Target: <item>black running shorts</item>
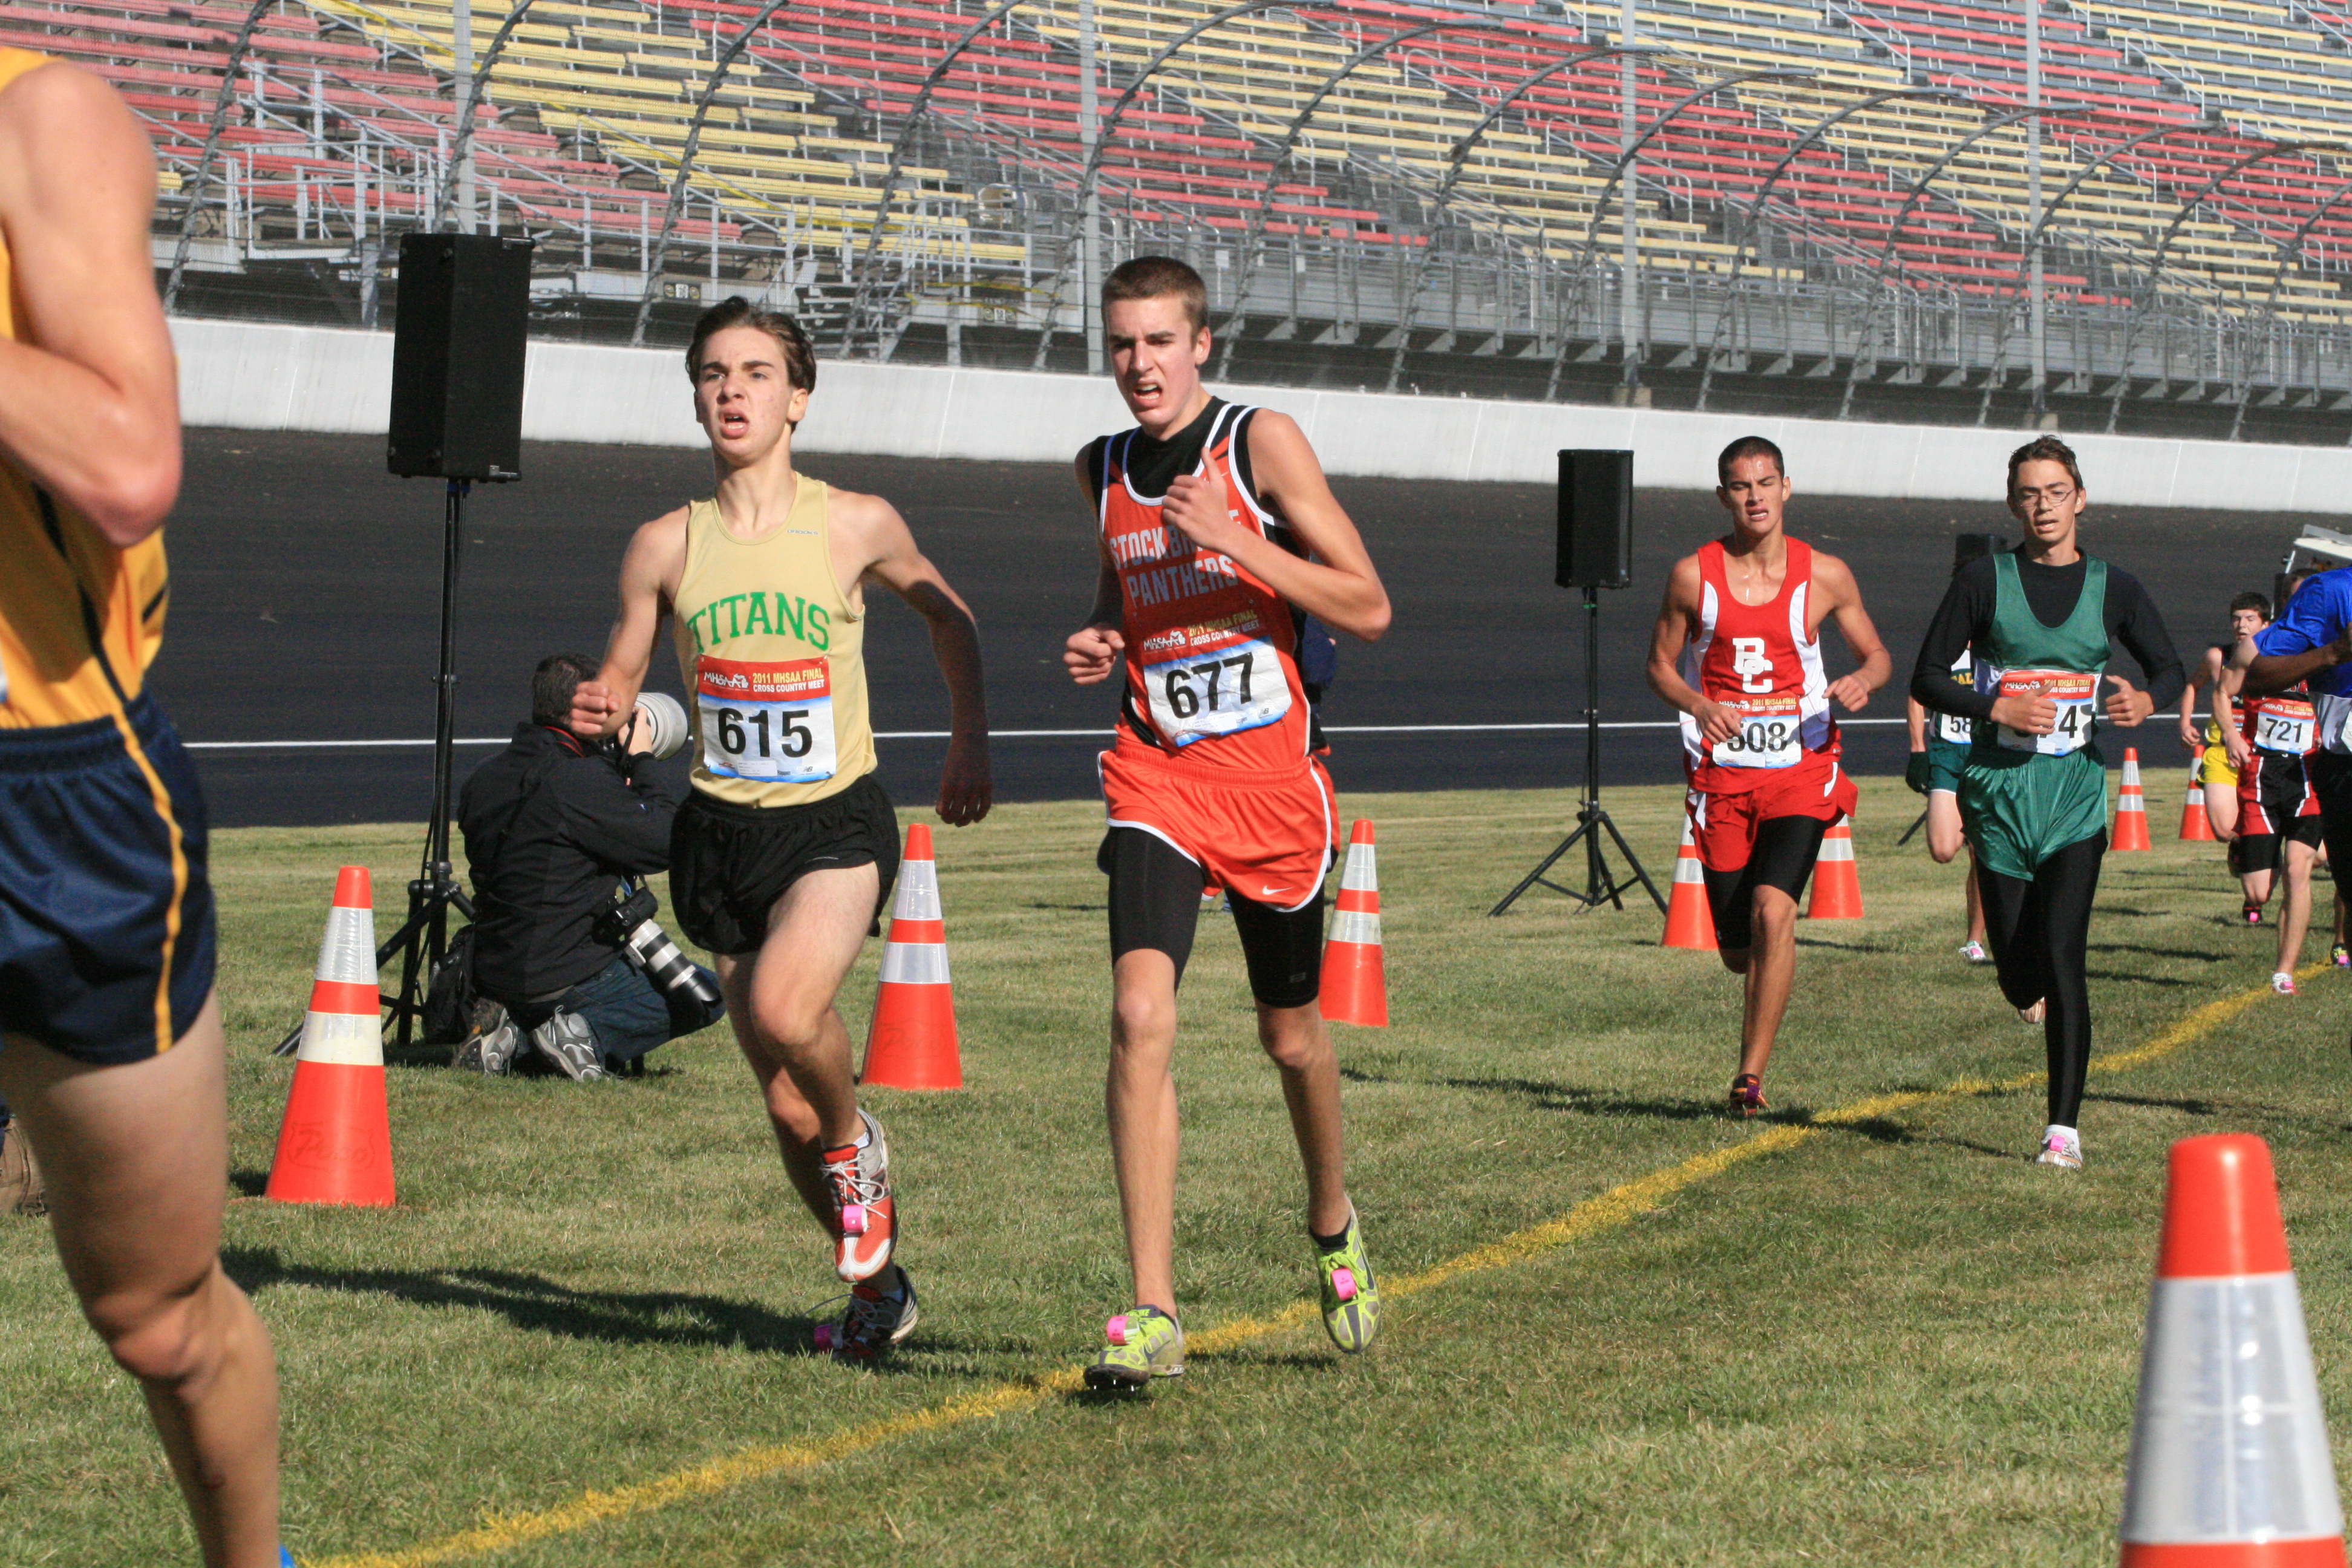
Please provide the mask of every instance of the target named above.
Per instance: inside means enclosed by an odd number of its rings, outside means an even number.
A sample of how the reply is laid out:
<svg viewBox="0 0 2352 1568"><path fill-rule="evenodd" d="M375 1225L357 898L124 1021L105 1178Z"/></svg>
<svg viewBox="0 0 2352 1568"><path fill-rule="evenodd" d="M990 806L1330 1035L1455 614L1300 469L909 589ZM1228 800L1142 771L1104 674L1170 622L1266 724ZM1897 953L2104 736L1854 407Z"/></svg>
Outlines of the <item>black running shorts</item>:
<svg viewBox="0 0 2352 1568"><path fill-rule="evenodd" d="M1181 983L1193 943L1205 880L1203 868L1156 835L1136 826L1109 828L1097 852L1097 865L1109 878L1109 925L1113 962L1131 951L1152 949L1169 954ZM1288 912L1227 890L1255 999L1267 1007L1287 1008L1311 1005L1318 996L1326 896L1319 890L1306 905Z"/></svg>
<svg viewBox="0 0 2352 1568"><path fill-rule="evenodd" d="M1744 867L1729 871L1703 870L1704 879L1719 948L1740 952L1752 946L1752 899L1759 887L1775 887L1794 900L1800 898L1813 868L1829 823L1810 816L1769 817L1757 826L1749 858Z"/></svg>
<svg viewBox="0 0 2352 1568"><path fill-rule="evenodd" d="M139 752L134 753L113 718L26 730L0 730L0 1037L28 1038L81 1062L102 1065L143 1060L166 1050L188 1030L213 988L216 947L214 899L208 878L206 816L194 769L173 727L143 695L126 710Z"/></svg>
<svg viewBox="0 0 2352 1568"><path fill-rule="evenodd" d="M693 791L677 814L671 835L670 903L683 934L713 954L738 956L757 952L766 937L770 910L783 893L808 872L875 865L878 871L875 926L888 900L898 866L899 849L895 812L884 790L869 773L834 795L803 805L767 808L739 805Z"/></svg>

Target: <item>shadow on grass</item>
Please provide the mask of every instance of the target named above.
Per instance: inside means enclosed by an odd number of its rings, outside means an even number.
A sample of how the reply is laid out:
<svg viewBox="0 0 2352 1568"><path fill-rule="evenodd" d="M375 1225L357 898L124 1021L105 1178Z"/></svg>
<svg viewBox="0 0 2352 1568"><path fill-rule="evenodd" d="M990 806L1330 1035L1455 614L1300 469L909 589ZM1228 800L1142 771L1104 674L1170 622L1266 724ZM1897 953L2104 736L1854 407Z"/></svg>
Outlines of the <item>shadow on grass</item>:
<svg viewBox="0 0 2352 1568"><path fill-rule="evenodd" d="M2207 963L2226 962L2223 956L2213 952L2129 943L2105 943L2094 942L2086 944L2086 950L2091 952L2130 953L2151 957Z"/></svg>
<svg viewBox="0 0 2352 1568"><path fill-rule="evenodd" d="M249 1295L275 1285L298 1285L359 1295L387 1296L418 1306L476 1309L499 1313L520 1330L615 1343L736 1347L770 1353L813 1354L813 1318L776 1313L754 1303L703 1294L672 1291L586 1291L565 1287L537 1274L478 1267L431 1271L385 1268L337 1268L287 1263L274 1247L232 1247L222 1250L223 1268Z"/></svg>
<svg viewBox="0 0 2352 1568"><path fill-rule="evenodd" d="M2086 968L2084 972L2086 978L2128 984L2148 984L2174 988L2200 986L2203 982L2184 977L2134 973Z"/></svg>
<svg viewBox="0 0 2352 1568"><path fill-rule="evenodd" d="M1434 1087L1512 1096L1530 1101L1536 1109L1597 1116L1645 1116L1675 1121L1715 1118L1721 1113L1715 1101L1682 1100L1638 1098L1554 1081L1513 1078L1479 1079L1459 1078L1401 1079L1343 1066L1341 1078L1358 1083Z"/></svg>

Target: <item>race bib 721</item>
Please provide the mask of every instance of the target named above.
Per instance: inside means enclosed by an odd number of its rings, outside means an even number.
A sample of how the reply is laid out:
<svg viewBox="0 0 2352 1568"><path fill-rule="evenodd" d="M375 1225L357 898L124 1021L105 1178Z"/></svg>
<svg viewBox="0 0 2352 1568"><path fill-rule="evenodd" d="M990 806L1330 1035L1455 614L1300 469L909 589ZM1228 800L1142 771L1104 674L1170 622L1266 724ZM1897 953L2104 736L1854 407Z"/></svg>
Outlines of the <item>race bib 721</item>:
<svg viewBox="0 0 2352 1568"><path fill-rule="evenodd" d="M818 782L834 776L837 763L829 668L826 658L771 662L732 660L704 654L697 659L697 698L704 765L713 776L784 783Z"/></svg>
<svg viewBox="0 0 2352 1568"><path fill-rule="evenodd" d="M2000 677L1998 697L2044 697L2058 708L2053 731L2042 735L2003 725L1996 725L1999 744L2008 750L2066 756L2086 745L2095 724L2095 702L2097 677L2092 673L2031 668L2004 670Z"/></svg>
<svg viewBox="0 0 2352 1568"><path fill-rule="evenodd" d="M2311 702L2292 697L2267 697L2252 700L2249 705L2254 721L2252 744L2258 748L2275 752L2304 754L2315 749L2318 714Z"/></svg>

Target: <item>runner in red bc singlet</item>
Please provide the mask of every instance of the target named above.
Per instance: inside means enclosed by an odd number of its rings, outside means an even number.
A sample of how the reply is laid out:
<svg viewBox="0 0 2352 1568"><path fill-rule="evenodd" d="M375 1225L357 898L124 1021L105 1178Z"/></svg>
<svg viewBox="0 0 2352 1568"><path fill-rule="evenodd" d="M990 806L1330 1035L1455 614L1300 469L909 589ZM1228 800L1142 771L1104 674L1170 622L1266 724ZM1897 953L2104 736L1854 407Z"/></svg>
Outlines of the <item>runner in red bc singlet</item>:
<svg viewBox="0 0 2352 1568"><path fill-rule="evenodd" d="M1732 1110L1746 1115L1766 1109L1760 1080L1792 987L1796 906L1826 831L1854 807L1856 788L1839 765L1840 738L1831 702L1858 711L1892 669L1846 565L1784 534L1783 512L1790 488L1778 447L1759 436L1734 441L1719 457L1717 498L1733 518L1733 531L1676 563L1655 628L1647 673L1654 691L1681 710L1692 826L1703 868L1720 953L1727 967L1747 978L1739 1068L1728 1093ZM1859 668L1834 682L1826 679L1819 628L1832 616Z"/></svg>
<svg viewBox="0 0 2352 1568"><path fill-rule="evenodd" d="M1098 594L1087 624L1066 640L1064 662L1080 686L1123 677L1117 739L1100 762L1108 827L1097 860L1107 875L1115 1002L1106 1102L1132 1279L1132 1306L1112 1317L1086 1381L1098 1390L1135 1390L1183 1371L1183 1338L1174 1301L1172 1241L1179 1127L1172 1065L1178 995L1206 882L1227 889L1265 1049L1278 1068L1307 1184L1307 1217L1327 1331L1343 1352L1362 1351L1377 1333L1381 1299L1344 1179L1339 1066L1318 1005L1327 870L1334 849L1335 812L1300 653L1328 643L1318 622L1371 641L1388 627L1390 605L1366 549L1297 424L1282 414L1232 405L1209 395L1198 374L1211 349L1202 279L1182 261L1141 257L1117 268L1102 288L1103 322L1114 375L1136 427L1089 443L1075 468L1099 530Z"/></svg>

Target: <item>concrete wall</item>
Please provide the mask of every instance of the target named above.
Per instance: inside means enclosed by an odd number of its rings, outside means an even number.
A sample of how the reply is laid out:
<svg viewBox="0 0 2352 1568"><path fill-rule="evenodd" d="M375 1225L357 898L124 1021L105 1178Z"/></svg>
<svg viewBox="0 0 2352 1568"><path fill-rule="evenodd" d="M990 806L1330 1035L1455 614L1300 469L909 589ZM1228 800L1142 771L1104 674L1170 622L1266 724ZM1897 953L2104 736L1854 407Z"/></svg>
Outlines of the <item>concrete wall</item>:
<svg viewBox="0 0 2352 1568"><path fill-rule="evenodd" d="M1760 431L1783 446L1796 484L1815 493L1980 501L1998 494L2005 456L2022 437L2016 432L1234 386L1219 387L1225 395L1282 410L1301 422L1330 472L1359 476L1551 482L1559 447L1631 447L1643 487L1711 489L1714 454L1736 435ZM806 451L1066 462L1090 436L1128 424L1116 393L1103 378L826 362L799 443ZM386 429L391 335L182 318L171 323L181 358L183 419L194 426L369 434ZM2069 434L2095 499L2111 503L2319 513L2340 511L2352 489L2352 449ZM535 341L530 344L523 431L528 439L693 447L701 445L679 353Z"/></svg>

